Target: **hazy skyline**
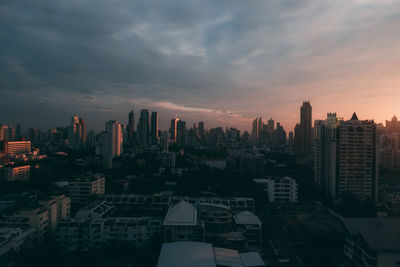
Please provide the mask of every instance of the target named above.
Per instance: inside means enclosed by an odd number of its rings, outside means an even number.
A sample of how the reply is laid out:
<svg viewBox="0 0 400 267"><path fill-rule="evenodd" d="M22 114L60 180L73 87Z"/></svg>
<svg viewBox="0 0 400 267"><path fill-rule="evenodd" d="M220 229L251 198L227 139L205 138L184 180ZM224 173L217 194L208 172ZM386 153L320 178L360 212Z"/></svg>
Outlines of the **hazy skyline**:
<svg viewBox="0 0 400 267"><path fill-rule="evenodd" d="M160 112L160 128L167 129L171 118L177 114L191 125L195 121L204 120L207 128L219 125L250 129L252 119L261 116L266 120L271 117L288 131L299 121L299 111L303 100L310 100L313 108L313 119L324 119L327 112L335 112L347 121L355 110L360 119L373 119L380 123L396 114L400 115L400 0L315 0L293 1L276 0L264 1L129 1L125 0L69 1L19 1L5 0L0 2L0 112L0 122L47 128L68 124L71 115L76 113L86 121L88 128L104 129L104 121L115 119L126 125L130 109L135 109L136 115L143 108Z"/></svg>

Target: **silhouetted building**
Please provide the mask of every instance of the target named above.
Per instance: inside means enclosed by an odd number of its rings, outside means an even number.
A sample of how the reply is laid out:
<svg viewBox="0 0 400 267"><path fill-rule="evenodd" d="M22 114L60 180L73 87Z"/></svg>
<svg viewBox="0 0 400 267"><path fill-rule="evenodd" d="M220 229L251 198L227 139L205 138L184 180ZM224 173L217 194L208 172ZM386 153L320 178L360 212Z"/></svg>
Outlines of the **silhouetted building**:
<svg viewBox="0 0 400 267"><path fill-rule="evenodd" d="M177 123L177 132L176 143L180 146L185 146L186 144L187 139L187 135L186 122L179 120Z"/></svg>
<svg viewBox="0 0 400 267"><path fill-rule="evenodd" d="M176 143L177 141L177 131L178 123L179 119L177 118L175 118L171 120L170 135L171 140Z"/></svg>
<svg viewBox="0 0 400 267"><path fill-rule="evenodd" d="M337 198L341 196L345 193L349 193L359 200L365 200L370 199L376 202L378 194L378 170L376 136L376 124L372 121L366 120L362 121L358 119L357 115L354 113L351 119L347 121L340 121L336 118L336 114L328 114L328 118L324 121L316 121L316 128L317 131L315 145L315 181L327 195L333 198Z"/></svg>
<svg viewBox="0 0 400 267"><path fill-rule="evenodd" d="M151 133L151 144L153 145L157 145L158 143L158 133L159 129L158 124L159 120L158 116L158 112L152 112L151 117L151 130L150 135Z"/></svg>
<svg viewBox="0 0 400 267"><path fill-rule="evenodd" d="M123 151L123 137L122 128L120 123L116 121L108 121L105 125L106 131L100 134L101 144L101 152L103 157L104 163L108 168L112 168L112 161L114 157L120 156Z"/></svg>
<svg viewBox="0 0 400 267"><path fill-rule="evenodd" d="M303 156L307 157L310 155L312 147L312 108L310 104L310 102L303 102L303 104L301 108L300 109L300 143L300 154Z"/></svg>
<svg viewBox="0 0 400 267"><path fill-rule="evenodd" d="M135 114L133 110L129 112L128 117L127 132L127 142L130 147L132 147L134 144L136 139L135 132Z"/></svg>
<svg viewBox="0 0 400 267"><path fill-rule="evenodd" d="M71 119L71 123L69 127L68 142L69 147L72 149L80 149L84 148L86 141L86 126L84 120L76 115L73 115Z"/></svg>
<svg viewBox="0 0 400 267"><path fill-rule="evenodd" d="M140 111L140 117L137 130L138 134L138 140L140 145L142 146L146 146L150 144L150 137L149 130L150 132L149 125L149 114L148 110L144 109Z"/></svg>

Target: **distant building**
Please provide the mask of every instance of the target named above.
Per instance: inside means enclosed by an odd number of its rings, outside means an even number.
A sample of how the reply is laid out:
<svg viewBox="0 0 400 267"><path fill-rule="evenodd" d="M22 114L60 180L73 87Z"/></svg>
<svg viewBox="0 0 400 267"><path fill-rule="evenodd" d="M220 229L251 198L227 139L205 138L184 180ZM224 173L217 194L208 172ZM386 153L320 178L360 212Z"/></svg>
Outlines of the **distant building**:
<svg viewBox="0 0 400 267"><path fill-rule="evenodd" d="M239 160L239 164L240 172L245 173L249 173L260 174L264 173L264 164L265 162L264 157L260 156L248 155L242 155Z"/></svg>
<svg viewBox="0 0 400 267"><path fill-rule="evenodd" d="M298 202L298 185L296 181L292 178L288 177L281 178L269 178L253 179L256 184L264 185L264 189L268 194L268 198L270 202L294 203Z"/></svg>
<svg viewBox="0 0 400 267"><path fill-rule="evenodd" d="M116 121L108 121L105 125L106 131L102 133L100 138L101 140L101 151L103 158L104 163L107 168L112 168L112 164L113 158L120 156L123 152L123 138L122 127L120 123Z"/></svg>
<svg viewBox="0 0 400 267"><path fill-rule="evenodd" d="M176 143L177 141L177 131L178 123L179 119L177 118L175 118L171 120L170 135L170 139L171 137L172 142Z"/></svg>
<svg viewBox="0 0 400 267"><path fill-rule="evenodd" d="M0 230L0 264L2 263L2 259L6 259L12 257L21 251L26 251L32 248L37 245L38 239L38 233L37 229L32 228L14 227L1 227Z"/></svg>
<svg viewBox="0 0 400 267"><path fill-rule="evenodd" d="M9 126L5 124L0 124L0 141L14 141L15 137L15 129L10 126Z"/></svg>
<svg viewBox="0 0 400 267"><path fill-rule="evenodd" d="M86 127L85 122L81 117L80 119L77 115L73 115L71 119L71 123L69 127L68 140L68 144L70 148L75 149L80 149L85 148L86 142Z"/></svg>
<svg viewBox="0 0 400 267"><path fill-rule="evenodd" d="M32 152L31 141L15 141L11 142L5 141L6 142L2 142L1 146L3 151L6 156L11 156L24 155L31 154Z"/></svg>
<svg viewBox="0 0 400 267"><path fill-rule="evenodd" d="M185 146L187 142L187 135L186 122L179 120L177 123L177 132L176 141L177 145L181 146Z"/></svg>
<svg viewBox="0 0 400 267"><path fill-rule="evenodd" d="M159 125L158 127L159 119L158 112L152 112L151 117L151 129L150 134L151 144L154 145L158 145L158 141L159 137L158 135L159 129Z"/></svg>
<svg viewBox="0 0 400 267"><path fill-rule="evenodd" d="M299 145L300 151L299 151L301 155L307 157L310 155L312 146L312 108L310 102L306 101L305 101L301 107L300 110L300 133L299 131L300 137L298 141L301 143Z"/></svg>
<svg viewBox="0 0 400 267"><path fill-rule="evenodd" d="M99 195L103 195L105 192L105 178L103 174L98 173L94 174L90 173L86 173L70 182L69 187L69 191L71 199L72 204L85 204L89 203L94 196Z"/></svg>
<svg viewBox="0 0 400 267"><path fill-rule="evenodd" d="M149 114L148 110L144 109L142 109L140 113L140 116L137 129L138 139L139 144L142 146L148 146L150 143L150 131Z"/></svg>
<svg viewBox="0 0 400 267"><path fill-rule="evenodd" d="M30 180L30 165L20 166L14 166L11 165L3 167L3 181L7 182L22 181L26 181Z"/></svg>
<svg viewBox="0 0 400 267"><path fill-rule="evenodd" d="M129 112L128 116L127 133L127 141L128 145L132 147L134 145L136 136L135 135L135 114L133 110Z"/></svg>
<svg viewBox="0 0 400 267"><path fill-rule="evenodd" d="M58 222L70 216L70 202L71 202L70 198L65 196L66 195L59 195L57 196L53 196L45 200L40 200L39 203L43 208L48 209L49 213L49 230L51 233L55 233L56 227Z"/></svg>

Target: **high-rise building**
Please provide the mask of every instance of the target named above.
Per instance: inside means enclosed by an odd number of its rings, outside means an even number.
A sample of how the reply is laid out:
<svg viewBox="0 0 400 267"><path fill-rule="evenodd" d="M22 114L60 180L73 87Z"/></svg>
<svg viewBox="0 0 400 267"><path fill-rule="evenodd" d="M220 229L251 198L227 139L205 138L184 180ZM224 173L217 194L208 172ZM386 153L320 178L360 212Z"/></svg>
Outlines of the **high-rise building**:
<svg viewBox="0 0 400 267"><path fill-rule="evenodd" d="M316 120L314 125L315 125L316 132L314 150L314 179L324 193L324 194L333 198L338 197L337 165L338 151L338 143L340 122L335 113L327 113L327 120Z"/></svg>
<svg viewBox="0 0 400 267"><path fill-rule="evenodd" d="M21 124L17 124L16 126L16 130L15 135L16 141L21 141L22 139L22 129Z"/></svg>
<svg viewBox="0 0 400 267"><path fill-rule="evenodd" d="M277 127L273 132L273 136L272 140L274 145L279 146L286 145L286 132L282 126L281 126L279 122L277 123Z"/></svg>
<svg viewBox="0 0 400 267"><path fill-rule="evenodd" d="M149 130L150 132L149 119L149 114L148 110L144 109L142 109L140 113L140 117L138 125L138 140L140 145L142 146L146 146L150 144L150 137Z"/></svg>
<svg viewBox="0 0 400 267"><path fill-rule="evenodd" d="M112 166L112 159L115 157L120 156L123 151L123 138L122 127L120 123L116 121L108 121L105 125L105 131L101 135L101 150L105 165L109 168L113 167Z"/></svg>
<svg viewBox="0 0 400 267"><path fill-rule="evenodd" d="M176 143L180 146L185 146L186 144L187 135L186 122L179 120L177 123L177 132Z"/></svg>
<svg viewBox="0 0 400 267"><path fill-rule="evenodd" d="M177 127L179 119L177 118L175 118L171 120L170 135L171 140L176 143L177 141Z"/></svg>
<svg viewBox="0 0 400 267"><path fill-rule="evenodd" d="M367 120L360 121L355 113L349 121L340 121L336 118L336 114L328 114L328 118L324 121L316 121L315 160L315 181L326 194L334 199L343 196L343 194L350 193L357 199L362 201L369 199L376 202L378 193L378 174L376 125L373 121Z"/></svg>
<svg viewBox="0 0 400 267"><path fill-rule="evenodd" d="M0 141L4 140L7 141L14 141L15 137L15 129L10 126L9 126L5 124L1 124L0 127Z"/></svg>
<svg viewBox="0 0 400 267"><path fill-rule="evenodd" d="M312 144L312 108L309 102L305 101L307 102L303 102L303 104L300 110L300 154L303 156L309 156L311 152Z"/></svg>
<svg viewBox="0 0 400 267"><path fill-rule="evenodd" d="M158 116L158 112L152 112L151 117L151 133L150 131L151 139L151 144L153 145L157 145L158 143L158 133L159 129L158 124L159 120Z"/></svg>
<svg viewBox="0 0 400 267"><path fill-rule="evenodd" d="M132 146L135 142L135 131L134 127L135 123L135 114L133 110L129 112L128 116L127 133L127 142L129 146Z"/></svg>
<svg viewBox="0 0 400 267"><path fill-rule="evenodd" d="M70 148L73 149L83 149L86 143L86 127L85 122L81 117L80 119L77 115L73 115L71 119L71 123L69 127L68 143Z"/></svg>
<svg viewBox="0 0 400 267"><path fill-rule="evenodd" d="M253 120L252 127L252 139L254 143L258 140L261 140L262 138L263 124L262 118L261 117L259 118L255 118L257 119Z"/></svg>

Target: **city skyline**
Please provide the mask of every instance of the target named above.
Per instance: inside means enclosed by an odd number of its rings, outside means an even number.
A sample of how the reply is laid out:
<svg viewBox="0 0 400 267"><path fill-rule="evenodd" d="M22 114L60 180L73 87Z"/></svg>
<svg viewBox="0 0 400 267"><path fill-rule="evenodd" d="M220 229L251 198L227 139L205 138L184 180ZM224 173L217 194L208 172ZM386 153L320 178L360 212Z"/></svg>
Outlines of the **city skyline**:
<svg viewBox="0 0 400 267"><path fill-rule="evenodd" d="M297 3L282 1L266 1L205 3L194 1L152 4L145 1L134 3L122 0L115 3L104 1L97 2L94 10L90 1L77 5L73 2L59 2L37 1L24 5L11 1L0 4L1 39L0 49L4 52L0 57L0 107L1 121L45 128L56 124L61 119L77 113L88 120L88 128L101 129L105 120L125 121L126 111L133 108L155 110L160 113L160 127L166 128L170 119L176 114L189 123L202 120L212 127L219 125L247 129L255 117L273 118L290 131L298 120L298 103L309 99L313 104L314 118L323 119L328 112L335 112L348 119L354 111L363 118L382 122L396 114L400 114L397 103L400 96L398 54L400 38L397 33L400 3L396 1L355 0L351 1L324 1L308 0ZM105 24L103 16L111 20Z"/></svg>

